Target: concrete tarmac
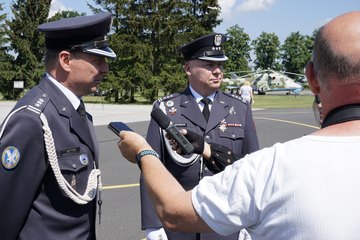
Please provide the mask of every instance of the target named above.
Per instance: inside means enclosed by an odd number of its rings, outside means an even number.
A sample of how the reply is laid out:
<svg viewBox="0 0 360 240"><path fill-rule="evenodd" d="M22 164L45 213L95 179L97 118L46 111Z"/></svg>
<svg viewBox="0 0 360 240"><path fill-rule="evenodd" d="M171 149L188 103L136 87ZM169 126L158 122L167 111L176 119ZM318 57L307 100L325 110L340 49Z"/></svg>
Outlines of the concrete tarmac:
<svg viewBox="0 0 360 240"><path fill-rule="evenodd" d="M137 166L129 163L122 157L118 149L117 144L119 139L114 133L107 129L107 124L112 121L122 121L126 123L136 132L145 137L150 118L151 105L112 105L92 104L86 103L86 107L88 112L93 115L95 129L100 147L100 167L102 174L102 181L103 185L102 198L103 202L101 218L101 225L97 224L97 236L99 240L144 240L145 236L143 232L140 228L141 222L139 183L140 172ZM277 142L282 142L311 133L317 129L313 112L310 105L307 109L254 109L253 114L259 140L260 148L268 147ZM0 122L2 122L15 104L15 102L0 101Z"/></svg>
<svg viewBox="0 0 360 240"><path fill-rule="evenodd" d="M94 125L97 126L101 125L105 125L112 121L121 121L126 123L130 122L149 121L150 119L150 113L153 105L149 105L121 104L123 105L115 104L88 103L85 103L86 110L93 116ZM0 101L0 123L4 120L7 115L15 105L17 103L14 101Z"/></svg>

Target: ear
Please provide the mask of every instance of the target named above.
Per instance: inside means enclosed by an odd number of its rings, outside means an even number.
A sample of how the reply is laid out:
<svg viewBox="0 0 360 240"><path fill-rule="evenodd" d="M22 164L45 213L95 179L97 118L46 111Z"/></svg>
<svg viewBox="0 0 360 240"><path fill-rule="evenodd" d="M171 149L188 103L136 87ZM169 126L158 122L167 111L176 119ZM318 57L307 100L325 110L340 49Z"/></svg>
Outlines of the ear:
<svg viewBox="0 0 360 240"><path fill-rule="evenodd" d="M68 72L68 70L69 72L71 68L70 65L70 52L68 51L61 51L59 54L59 63L63 70Z"/></svg>
<svg viewBox="0 0 360 240"><path fill-rule="evenodd" d="M183 67L184 71L185 71L186 75L190 76L191 74L191 67L189 63L187 61Z"/></svg>
<svg viewBox="0 0 360 240"><path fill-rule="evenodd" d="M315 73L314 66L312 61L310 61L306 66L305 74L308 82L309 83L309 87L312 92L316 95L320 92L320 87L318 82L317 77Z"/></svg>

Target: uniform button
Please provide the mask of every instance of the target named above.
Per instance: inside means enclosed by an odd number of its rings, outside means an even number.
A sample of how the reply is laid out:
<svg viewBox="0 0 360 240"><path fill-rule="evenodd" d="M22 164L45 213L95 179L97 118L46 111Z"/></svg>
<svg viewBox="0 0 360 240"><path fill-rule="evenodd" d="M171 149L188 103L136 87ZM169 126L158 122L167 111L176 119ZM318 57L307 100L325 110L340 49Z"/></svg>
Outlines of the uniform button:
<svg viewBox="0 0 360 240"><path fill-rule="evenodd" d="M206 140L210 139L210 137L208 134L206 137L205 135L205 139L208 139Z"/></svg>
<svg viewBox="0 0 360 240"><path fill-rule="evenodd" d="M233 139L235 136L235 134L232 134Z"/></svg>
<svg viewBox="0 0 360 240"><path fill-rule="evenodd" d="M77 167L77 165L76 164L72 164L72 166L75 170Z"/></svg>

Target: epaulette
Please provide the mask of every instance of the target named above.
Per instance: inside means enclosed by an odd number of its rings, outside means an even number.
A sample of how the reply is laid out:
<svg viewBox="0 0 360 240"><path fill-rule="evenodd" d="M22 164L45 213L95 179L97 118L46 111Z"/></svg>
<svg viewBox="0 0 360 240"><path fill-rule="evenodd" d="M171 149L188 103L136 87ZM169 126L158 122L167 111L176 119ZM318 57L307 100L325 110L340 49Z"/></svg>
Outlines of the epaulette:
<svg viewBox="0 0 360 240"><path fill-rule="evenodd" d="M49 101L50 100L47 94L43 92L36 97L32 99L32 101L28 104L26 109L40 115L40 114L44 109Z"/></svg>
<svg viewBox="0 0 360 240"><path fill-rule="evenodd" d="M245 104L247 104L247 101L239 95L225 92L223 92L224 94L230 97L237 99Z"/></svg>
<svg viewBox="0 0 360 240"><path fill-rule="evenodd" d="M15 114L20 111L25 110L30 111L28 112L34 113L40 116L40 115L49 101L49 97L44 93L40 93L37 97L28 99L31 100L29 104L25 104L29 102L19 102L12 110L7 116L3 122L0 126L1 127L0 132L0 140L9 119Z"/></svg>
<svg viewBox="0 0 360 240"><path fill-rule="evenodd" d="M177 97L181 95L180 93L175 93L162 97L159 98L155 101L158 102L159 102L159 103L163 101L166 101L173 98Z"/></svg>

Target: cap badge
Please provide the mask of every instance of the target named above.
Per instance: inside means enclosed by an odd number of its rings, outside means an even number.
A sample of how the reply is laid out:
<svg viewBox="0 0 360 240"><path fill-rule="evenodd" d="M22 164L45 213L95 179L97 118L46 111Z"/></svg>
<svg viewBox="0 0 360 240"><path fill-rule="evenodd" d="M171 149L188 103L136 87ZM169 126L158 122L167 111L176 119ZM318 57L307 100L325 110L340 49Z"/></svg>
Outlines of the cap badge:
<svg viewBox="0 0 360 240"><path fill-rule="evenodd" d="M2 164L5 168L9 170L15 168L19 162L20 158L20 152L16 147L12 146L9 146L3 151L2 156Z"/></svg>
<svg viewBox="0 0 360 240"><path fill-rule="evenodd" d="M214 36L214 45L217 47L221 45L222 41L222 35L218 34Z"/></svg>

